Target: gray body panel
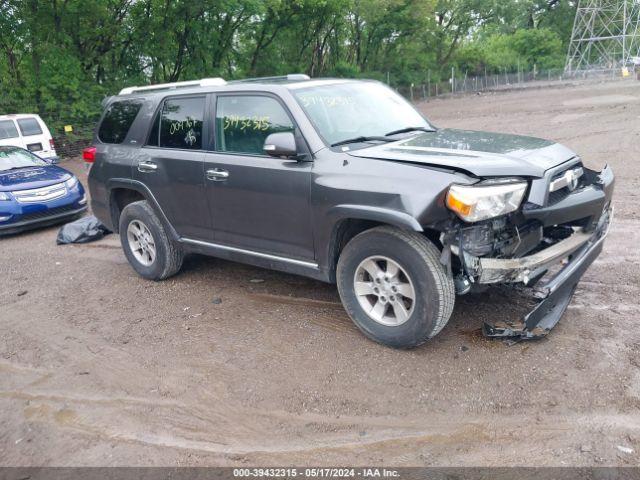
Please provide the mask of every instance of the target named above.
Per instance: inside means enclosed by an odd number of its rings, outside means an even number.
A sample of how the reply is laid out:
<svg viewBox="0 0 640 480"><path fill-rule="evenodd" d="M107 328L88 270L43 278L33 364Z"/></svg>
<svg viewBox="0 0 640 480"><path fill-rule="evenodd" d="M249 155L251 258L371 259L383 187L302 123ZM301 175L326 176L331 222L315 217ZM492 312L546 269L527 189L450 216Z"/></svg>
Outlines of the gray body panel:
<svg viewBox="0 0 640 480"><path fill-rule="evenodd" d="M210 209L213 227L211 240L215 243L233 246L254 251L261 251L303 260L314 260L314 253L309 198L312 163L280 158L210 152L205 155L205 169L218 168L228 172L228 180L216 182L207 181L206 196Z"/></svg>
<svg viewBox="0 0 640 480"><path fill-rule="evenodd" d="M212 224L209 210L206 199L206 190L203 173L204 152L194 152L183 150L159 148L155 147L144 147L139 150L138 162L152 162L158 166L157 171L141 171L137 168L133 168L133 178L147 186L163 208L165 214L179 235L199 239L208 239Z"/></svg>

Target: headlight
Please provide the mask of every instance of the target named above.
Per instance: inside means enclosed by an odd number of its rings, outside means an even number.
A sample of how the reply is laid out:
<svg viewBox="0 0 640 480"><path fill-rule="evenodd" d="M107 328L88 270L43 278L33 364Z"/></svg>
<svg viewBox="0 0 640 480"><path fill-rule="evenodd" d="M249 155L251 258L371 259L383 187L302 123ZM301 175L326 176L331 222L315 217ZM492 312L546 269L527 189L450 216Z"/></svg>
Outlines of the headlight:
<svg viewBox="0 0 640 480"><path fill-rule="evenodd" d="M2 192L0 192L0 201L6 201L10 200L8 193Z"/></svg>
<svg viewBox="0 0 640 480"><path fill-rule="evenodd" d="M446 202L447 207L457 214L463 220L469 222L475 222L506 214L518 210L527 187L526 182L512 180L507 183L482 183L470 186L452 185L447 193Z"/></svg>
<svg viewBox="0 0 640 480"><path fill-rule="evenodd" d="M77 177L73 176L72 177L65 181L65 184L69 190L73 188L78 184L78 180Z"/></svg>

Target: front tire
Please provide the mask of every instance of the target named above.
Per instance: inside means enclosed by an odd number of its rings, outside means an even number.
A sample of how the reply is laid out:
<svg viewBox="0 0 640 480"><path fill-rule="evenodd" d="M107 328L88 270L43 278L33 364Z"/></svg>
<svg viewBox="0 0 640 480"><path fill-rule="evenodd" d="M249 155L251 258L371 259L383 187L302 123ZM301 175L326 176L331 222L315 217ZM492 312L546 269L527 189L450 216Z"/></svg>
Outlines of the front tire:
<svg viewBox="0 0 640 480"><path fill-rule="evenodd" d="M119 228L121 244L126 257L136 272L144 278L156 281L165 279L177 273L182 265L183 255L180 249L167 234L163 225L147 201L138 201L129 204L124 208L120 216Z"/></svg>
<svg viewBox="0 0 640 480"><path fill-rule="evenodd" d="M347 313L362 332L374 341L396 348L410 348L418 346L441 331L451 316L455 299L455 292L452 277L440 261L440 252L427 238L420 234L385 226L368 230L354 237L344 248L339 259L337 269L337 283L341 299Z"/></svg>

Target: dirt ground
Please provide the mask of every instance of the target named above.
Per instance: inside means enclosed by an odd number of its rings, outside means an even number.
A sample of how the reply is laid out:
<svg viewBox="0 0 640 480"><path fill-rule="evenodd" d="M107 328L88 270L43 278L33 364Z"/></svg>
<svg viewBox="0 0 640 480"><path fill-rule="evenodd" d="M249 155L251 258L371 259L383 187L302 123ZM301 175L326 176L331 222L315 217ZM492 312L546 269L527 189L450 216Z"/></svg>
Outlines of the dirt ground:
<svg viewBox="0 0 640 480"><path fill-rule="evenodd" d="M608 162L616 174L616 218L603 254L586 273L564 318L545 340L511 345L481 337L479 329L485 317L510 318L522 312L523 300L515 293L497 289L482 295L459 297L451 321L438 337L414 351L397 351L374 344L358 332L342 310L335 287L311 280L204 257L190 257L180 275L158 284L140 279L128 265L115 236L84 246L55 246L56 226L0 240L0 465L9 465L383 465L396 466L593 465L637 465L640 460L640 267L640 155L640 82L630 81L463 97L429 102L420 106L437 125L508 132L552 138L578 151L588 166L599 168ZM65 166L85 177L80 162L64 162Z"/></svg>

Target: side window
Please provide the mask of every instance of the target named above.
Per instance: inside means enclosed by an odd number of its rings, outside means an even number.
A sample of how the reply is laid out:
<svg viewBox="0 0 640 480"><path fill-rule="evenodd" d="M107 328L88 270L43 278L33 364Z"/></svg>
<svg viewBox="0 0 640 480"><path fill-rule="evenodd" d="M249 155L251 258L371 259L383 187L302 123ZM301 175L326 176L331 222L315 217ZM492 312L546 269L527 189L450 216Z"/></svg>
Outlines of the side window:
<svg viewBox="0 0 640 480"><path fill-rule="evenodd" d="M15 138L19 136L15 125L12 120L2 120L0 123L0 140Z"/></svg>
<svg viewBox="0 0 640 480"><path fill-rule="evenodd" d="M111 104L108 108L98 131L98 138L104 143L119 144L123 142L143 103L138 100L128 100L126 101L118 101Z"/></svg>
<svg viewBox="0 0 640 480"><path fill-rule="evenodd" d="M39 135L43 133L41 128L38 122L35 118L22 118L17 120L18 125L23 136L28 136Z"/></svg>
<svg viewBox="0 0 640 480"><path fill-rule="evenodd" d="M205 97L190 97L188 98L181 98L167 99L164 103L160 117L160 147L166 148L193 149L195 150L202 149L202 137Z"/></svg>
<svg viewBox="0 0 640 480"><path fill-rule="evenodd" d="M266 137L272 133L294 131L294 126L286 111L278 101L270 97L253 95L244 95L240 96L221 96L217 98L216 115L216 151L255 154L263 154L263 147Z"/></svg>

